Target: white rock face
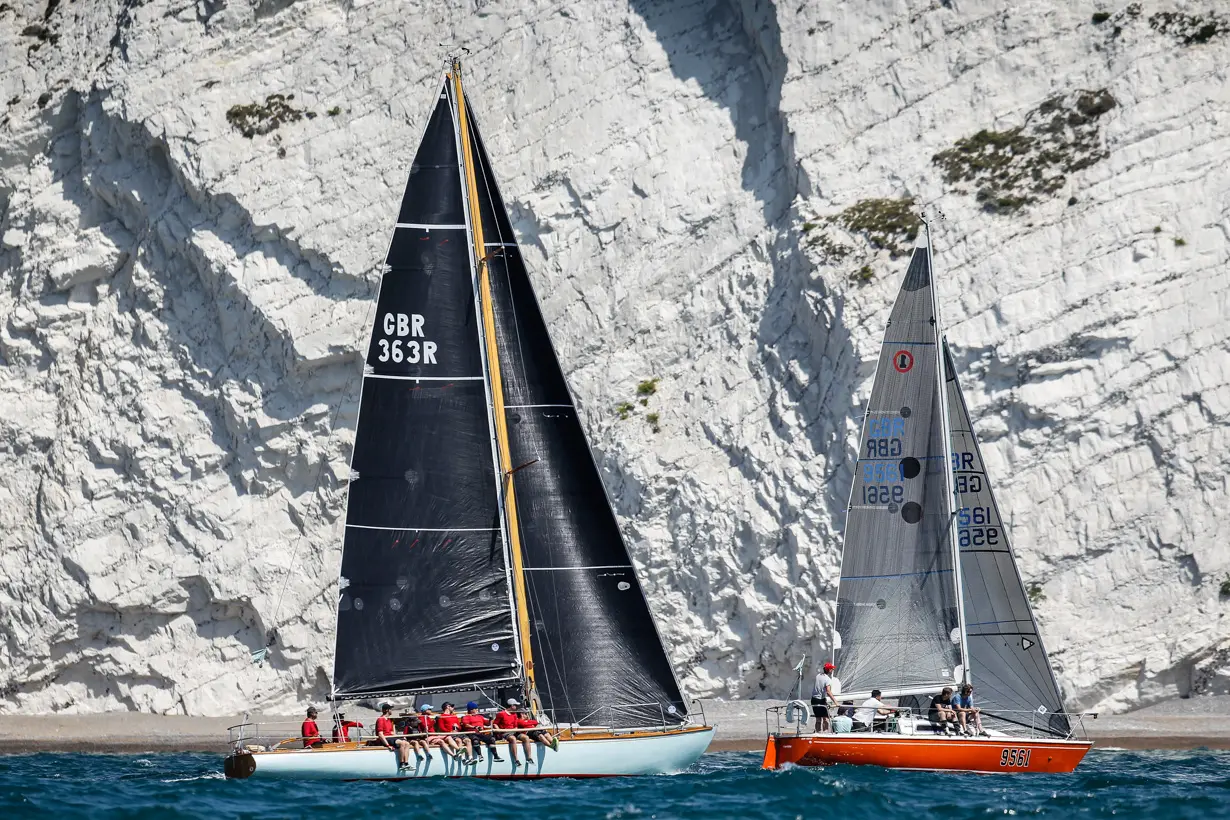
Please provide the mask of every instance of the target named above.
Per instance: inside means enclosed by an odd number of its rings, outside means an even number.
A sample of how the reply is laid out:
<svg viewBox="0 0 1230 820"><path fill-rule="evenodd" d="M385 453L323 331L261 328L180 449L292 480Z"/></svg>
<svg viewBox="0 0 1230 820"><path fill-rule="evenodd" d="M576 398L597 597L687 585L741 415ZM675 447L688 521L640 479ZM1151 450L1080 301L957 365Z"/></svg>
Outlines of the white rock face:
<svg viewBox="0 0 1230 820"><path fill-rule="evenodd" d="M15 2L0 5L0 334L0 711L225 713L286 709L328 691L343 491L357 395L357 359L398 200L449 44L466 48L470 92L566 368L684 687L698 697L782 695L799 656L828 652L851 457L880 334L905 265L839 216L865 200L905 197L947 215L935 238L946 320L1026 579L1037 586L1044 635L1071 706L1123 709L1186 693L1226 693L1230 599L1218 589L1230 570L1230 25L1220 29L1214 3L1136 3L1101 23L1064 1L875 0L830 4L749 0L425 3L306 0ZM985 143L1033 134L1053 116L1080 113L1079 94L1106 91L1115 105L1048 132L1075 142L1048 160ZM230 125L226 112L277 94L299 115L248 139ZM932 157L987 129L979 156L1007 162L952 182ZM1040 184L1029 172L1008 186L987 173L1041 161L1049 189L1024 205L1011 198ZM613 411L652 376L659 392L624 421ZM279 640L263 667L249 661L275 626ZM1190 21L1167 11L1214 23L1210 37L1186 37Z"/></svg>

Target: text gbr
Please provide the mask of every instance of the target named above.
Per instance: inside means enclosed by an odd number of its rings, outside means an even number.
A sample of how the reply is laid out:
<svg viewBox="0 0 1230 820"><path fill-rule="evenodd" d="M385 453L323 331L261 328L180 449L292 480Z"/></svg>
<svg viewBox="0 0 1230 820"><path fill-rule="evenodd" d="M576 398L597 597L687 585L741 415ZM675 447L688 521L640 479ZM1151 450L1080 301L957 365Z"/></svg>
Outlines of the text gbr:
<svg viewBox="0 0 1230 820"><path fill-rule="evenodd" d="M438 347L435 342L427 340L419 341L414 338L424 336L424 318L421 314L384 313L382 319L383 336L398 337L391 340L383 338L377 340L381 350L377 361L416 364L436 364L435 353ZM403 342L407 335L412 338Z"/></svg>

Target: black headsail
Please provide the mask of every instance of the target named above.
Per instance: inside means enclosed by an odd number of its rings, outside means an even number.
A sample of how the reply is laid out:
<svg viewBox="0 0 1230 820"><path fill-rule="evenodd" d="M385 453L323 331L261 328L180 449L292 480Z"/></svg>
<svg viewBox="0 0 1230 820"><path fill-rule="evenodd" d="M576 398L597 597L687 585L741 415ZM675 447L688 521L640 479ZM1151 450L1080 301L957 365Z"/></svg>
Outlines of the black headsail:
<svg viewBox="0 0 1230 820"><path fill-rule="evenodd" d="M520 674L500 513L493 440L473 272L464 211L457 136L450 86L444 83L412 166L385 266L364 374L352 462L341 572L334 674L334 698L351 698L515 680Z"/></svg>
<svg viewBox="0 0 1230 820"><path fill-rule="evenodd" d="M500 364L525 578L535 679L540 700L557 722L621 727L680 722L687 711L596 467L575 406L552 345L479 133L471 116L470 125Z"/></svg>
<svg viewBox="0 0 1230 820"><path fill-rule="evenodd" d="M997 718L1015 724L1043 728L1063 736L1071 731L1060 694L1029 603L993 493L948 346L945 339L946 393L951 423L952 457L957 505L956 525L963 581L963 593L968 639L967 647L979 705L990 724Z"/></svg>
<svg viewBox="0 0 1230 820"><path fill-rule="evenodd" d="M915 250L884 335L860 441L846 525L836 617L836 660L845 691L854 694L878 688L889 694L925 693L960 680L962 661L946 457L948 445L941 402L938 324L934 299L929 249L922 245Z"/></svg>

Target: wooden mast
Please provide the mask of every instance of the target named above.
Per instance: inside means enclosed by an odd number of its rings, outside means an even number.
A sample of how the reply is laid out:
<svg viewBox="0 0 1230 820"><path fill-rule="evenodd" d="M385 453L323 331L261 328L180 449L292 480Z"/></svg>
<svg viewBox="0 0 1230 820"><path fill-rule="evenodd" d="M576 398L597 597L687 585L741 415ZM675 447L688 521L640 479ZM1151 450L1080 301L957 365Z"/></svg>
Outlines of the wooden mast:
<svg viewBox="0 0 1230 820"><path fill-rule="evenodd" d="M462 156L475 258L478 269L481 308L490 383L499 462L502 473L502 501L504 505L513 575L514 599L521 641L521 649L527 688L526 698L535 710L536 690L521 546L504 403L504 399L489 275L481 215L478 211L478 192L465 99L462 86L460 59L452 60L452 78L458 114Z"/></svg>

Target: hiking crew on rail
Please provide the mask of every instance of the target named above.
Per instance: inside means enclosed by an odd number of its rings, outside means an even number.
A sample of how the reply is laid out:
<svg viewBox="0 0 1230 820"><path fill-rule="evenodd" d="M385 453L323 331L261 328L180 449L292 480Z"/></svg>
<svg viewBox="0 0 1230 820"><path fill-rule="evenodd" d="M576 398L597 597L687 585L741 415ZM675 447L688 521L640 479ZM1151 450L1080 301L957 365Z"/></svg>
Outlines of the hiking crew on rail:
<svg viewBox="0 0 1230 820"><path fill-rule="evenodd" d="M534 743L558 752L559 738L546 729L540 728L537 720L523 713L520 702L510 697L490 721L478 711L478 704L473 701L466 703L466 715L457 715L454 704L446 701L438 715L430 704L419 705L418 712L403 711L397 719L393 719L393 705L387 702L380 705L381 714L374 726L375 737L365 740L366 746L382 746L397 754L399 772L411 768L410 758L412 753L419 764L430 759L431 749L435 748L466 766L482 762L482 746L487 747L493 762L504 762L498 751L501 741L507 743L513 768L522 766L518 745L523 751L526 768L533 758L532 750ZM319 712L311 705L301 728L303 747L309 750L326 748L316 721ZM350 740L349 728L363 726L360 722L348 721L339 712L334 719L333 743L344 743Z"/></svg>

